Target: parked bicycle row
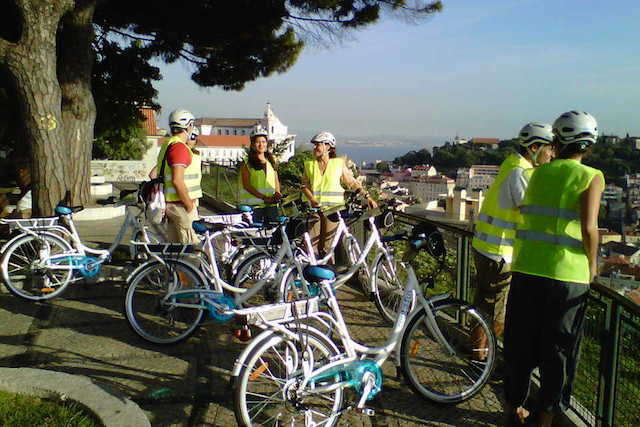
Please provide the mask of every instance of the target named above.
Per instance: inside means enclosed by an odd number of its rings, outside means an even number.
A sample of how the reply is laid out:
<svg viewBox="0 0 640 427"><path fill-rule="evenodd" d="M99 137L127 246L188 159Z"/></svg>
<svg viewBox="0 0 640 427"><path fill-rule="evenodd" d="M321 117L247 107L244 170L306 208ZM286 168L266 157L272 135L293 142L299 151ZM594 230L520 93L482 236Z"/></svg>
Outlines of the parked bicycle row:
<svg viewBox="0 0 640 427"><path fill-rule="evenodd" d="M140 196L127 207L127 217L110 250L95 250L84 245L73 223L73 214L82 207L57 206L56 217L6 221L17 233L2 249L1 273L6 287L15 295L35 302L59 296L70 284L96 275L130 228L132 233L131 257L138 265L129 276L124 306L128 323L141 338L156 344L176 343L189 337L206 320L235 323L243 339L255 335L238 358L233 371L236 417L240 425L267 425L280 424L333 425L347 407L344 389L355 388L359 397L351 406L368 414L367 401L380 392L383 380L380 366L391 356L416 392L436 402L455 403L469 398L479 391L490 377L495 359L495 341L489 323L474 308L445 294L428 298L423 294L430 283L419 284L410 263L397 259L390 242L407 240L409 256L425 250L442 263L446 251L439 230L424 225L383 237L381 230L392 223L393 204L376 211L365 210L354 196L346 205L322 212L337 222L336 231L323 257L316 256L309 231L320 208L299 208L300 214L263 223L254 222L251 208L242 205L234 214L205 217L192 224L200 239L200 245L161 243L144 222L143 202ZM365 295L372 298L383 319L394 326L384 346L370 347L352 339L335 291L360 271ZM365 223L369 234L362 247L347 225L357 220ZM341 245L345 250L348 268L342 270L329 263ZM475 348L472 336L487 336L487 347Z"/></svg>

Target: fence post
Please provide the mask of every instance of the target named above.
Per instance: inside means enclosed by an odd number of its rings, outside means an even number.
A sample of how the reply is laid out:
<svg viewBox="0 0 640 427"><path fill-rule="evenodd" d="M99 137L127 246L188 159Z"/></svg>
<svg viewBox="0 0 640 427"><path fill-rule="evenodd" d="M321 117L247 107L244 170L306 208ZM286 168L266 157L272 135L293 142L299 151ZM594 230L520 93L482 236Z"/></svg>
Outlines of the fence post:
<svg viewBox="0 0 640 427"><path fill-rule="evenodd" d="M617 370L618 366L622 307L612 298L611 304L607 306L605 324L602 332L601 361L600 377L599 381L600 385L598 392L598 416L596 422L597 426L609 427L614 425Z"/></svg>
<svg viewBox="0 0 640 427"><path fill-rule="evenodd" d="M215 193L215 197L218 201L219 200L219 196L220 176L220 166L216 164L216 178Z"/></svg>
<svg viewBox="0 0 640 427"><path fill-rule="evenodd" d="M468 290L470 282L469 239L467 236L459 236L457 239L457 259L456 282L456 293L457 298L467 301L469 293Z"/></svg>

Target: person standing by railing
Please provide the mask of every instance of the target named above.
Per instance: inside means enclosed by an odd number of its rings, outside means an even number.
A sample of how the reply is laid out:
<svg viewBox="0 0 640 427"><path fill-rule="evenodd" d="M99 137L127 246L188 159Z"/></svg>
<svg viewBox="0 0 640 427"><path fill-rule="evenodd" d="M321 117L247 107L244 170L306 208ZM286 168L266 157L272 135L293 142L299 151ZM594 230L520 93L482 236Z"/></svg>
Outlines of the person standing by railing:
<svg viewBox="0 0 640 427"><path fill-rule="evenodd" d="M541 383L538 398L538 426L551 426L555 414L564 412L569 407L582 332L589 286L597 273L598 226L597 221L604 181L603 172L582 164L582 159L598 138L597 120L589 114L581 111L571 111L561 115L553 124L554 144L558 156L556 160L535 170L530 180L521 211L524 220L518 228L514 247L513 278L508 298L504 344L505 364L505 389L508 417L514 423L524 423L531 413L524 407L529 393L530 376L535 366L540 367Z"/></svg>
<svg viewBox="0 0 640 427"><path fill-rule="evenodd" d="M156 166L149 174L152 179L162 170L164 174L164 191L167 204L166 215L168 222L168 241L180 243L197 243L199 239L192 227L192 222L199 219L197 207L202 196L201 183L201 157L195 149L196 138L198 133L194 124L195 118L188 110L174 110L169 117L169 125L172 136L164 143L159 152Z"/></svg>
<svg viewBox="0 0 640 427"><path fill-rule="evenodd" d="M501 336L504 330L506 304L511 278L511 266L514 240L517 224L521 222L520 209L528 183L529 170L550 161L553 154L551 145L553 138L551 125L539 122L532 122L525 125L519 133L518 152L508 156L501 165L496 179L489 188L480 212L475 222L475 230L472 244L477 273L476 280L476 291L473 304L486 314L492 322L496 337ZM486 336L475 336L474 340L476 349L486 348ZM473 356L482 361L486 356L480 352Z"/></svg>
<svg viewBox="0 0 640 427"><path fill-rule="evenodd" d="M277 203L282 197L276 162L272 153L268 151L268 132L263 127L258 125L252 131L250 137L250 146L248 158L240 167L240 178L241 182L240 203L248 205L253 207L253 218L255 222L272 221L278 216Z"/></svg>
<svg viewBox="0 0 640 427"><path fill-rule="evenodd" d="M377 208L377 204L355 178L346 164L346 158L336 156L336 138L329 132L319 132L310 141L314 146L313 152L314 160L305 161L301 189L307 201L314 207L330 208L344 203L344 193L343 184L349 188L363 194L370 208ZM316 244L319 255L324 256L329 249L332 237L337 227L337 222L332 221L320 212L318 222L314 223L310 231L311 237Z"/></svg>

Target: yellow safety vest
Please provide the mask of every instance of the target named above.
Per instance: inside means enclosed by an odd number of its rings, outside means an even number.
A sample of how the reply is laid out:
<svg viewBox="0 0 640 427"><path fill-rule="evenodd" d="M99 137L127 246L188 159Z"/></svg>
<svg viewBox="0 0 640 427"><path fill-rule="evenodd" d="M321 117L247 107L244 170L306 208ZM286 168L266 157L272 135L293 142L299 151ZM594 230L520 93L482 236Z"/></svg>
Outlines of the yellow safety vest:
<svg viewBox="0 0 640 427"><path fill-rule="evenodd" d="M541 166L532 174L521 211L524 220L517 230L512 270L562 281L588 284L590 271L587 257L582 240L581 217L581 195L590 185L594 177L598 175L602 177L602 172L571 159L560 159Z"/></svg>
<svg viewBox="0 0 640 427"><path fill-rule="evenodd" d="M185 168L184 175L184 181L188 191L188 197L192 200L202 198L201 181L202 174L201 171L201 156L195 154L179 137L171 137L162 147L158 155L157 166L157 172L160 173L163 159L166 152L172 144L181 143L186 145L191 155L191 163ZM164 184L164 192L166 201L171 202L178 202L180 199L174 186L172 180L172 170L167 161L165 161L165 166L164 173L165 177Z"/></svg>
<svg viewBox="0 0 640 427"><path fill-rule="evenodd" d="M314 198L319 202L321 206L332 206L339 205L344 203L344 190L340 182L344 166L345 158L333 158L329 160L324 175L320 170L318 161L314 160L304 162L305 175L309 179Z"/></svg>
<svg viewBox="0 0 640 427"><path fill-rule="evenodd" d="M533 166L527 159L517 154L510 154L502 164L495 181L489 188L481 209L475 223L475 231L472 245L475 249L507 258L512 256L515 236L517 225L523 220L518 209L502 209L499 204L499 195L503 184L515 168L529 169Z"/></svg>
<svg viewBox="0 0 640 427"><path fill-rule="evenodd" d="M245 165L249 172L251 186L264 196L272 197L276 190L276 173L270 162L266 161L266 173L264 169L256 169L252 167L245 161ZM263 200L256 197L243 188L241 173L239 176L241 192L240 193L240 202L247 205L261 207L270 206L273 204L266 204Z"/></svg>

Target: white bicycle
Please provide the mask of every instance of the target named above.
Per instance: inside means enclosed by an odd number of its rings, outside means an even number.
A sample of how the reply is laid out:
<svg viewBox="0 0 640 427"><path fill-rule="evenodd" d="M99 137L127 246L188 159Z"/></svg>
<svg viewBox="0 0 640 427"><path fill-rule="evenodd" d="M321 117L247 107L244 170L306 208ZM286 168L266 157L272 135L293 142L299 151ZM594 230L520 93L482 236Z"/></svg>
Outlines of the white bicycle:
<svg viewBox="0 0 640 427"><path fill-rule="evenodd" d="M411 266L406 264L408 279L391 335L381 347L368 347L352 339L336 298L335 288L345 282L359 268L355 264L347 274L337 279L332 270L321 266L309 266L305 270L306 279L321 286L323 298L329 312L320 311L318 303L298 301L288 304L289 322L270 322L257 314L253 316L269 328L254 339L237 360L233 372L235 379L235 413L238 424L244 426L287 425L330 426L335 424L343 412L349 408L344 405L345 389L351 387L360 395L354 409L373 415L373 410L365 407L366 402L381 391L383 380L381 366L392 354L412 389L426 398L441 403L455 403L468 399L480 391L491 375L496 357L495 337L489 323L477 309L463 301L453 299L447 294L426 298ZM444 251L443 239L437 230L415 230L409 239L414 252L425 249L439 257ZM487 337L487 347L479 348L473 338L483 334ZM313 325L330 325L333 336L329 335ZM358 261L362 265L370 245L369 241ZM418 299L414 309L409 311L414 297Z"/></svg>
<svg viewBox="0 0 640 427"><path fill-rule="evenodd" d="M71 207L59 205L55 209L57 216L48 218L22 219L4 219L0 221L19 231L3 248L0 266L3 281L8 290L17 297L33 301L40 301L50 299L60 295L70 283L96 276L99 272L102 264L108 261L115 250L125 239L127 232L131 231L129 240L155 242L160 240L157 234L148 231L144 221L144 212L138 203L127 203L121 200L139 190L125 190L120 194L121 202L111 201L116 204L127 204L126 217L112 245L107 250L90 248L83 244L73 221L73 213L82 210L82 206ZM131 259L135 259L138 254L135 247L131 245L130 250Z"/></svg>

